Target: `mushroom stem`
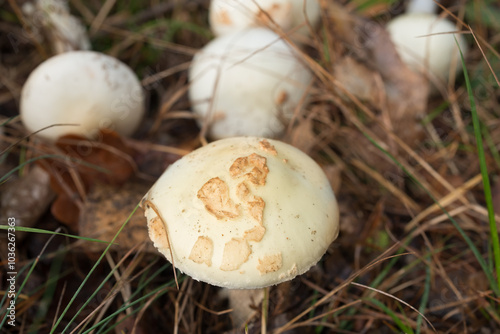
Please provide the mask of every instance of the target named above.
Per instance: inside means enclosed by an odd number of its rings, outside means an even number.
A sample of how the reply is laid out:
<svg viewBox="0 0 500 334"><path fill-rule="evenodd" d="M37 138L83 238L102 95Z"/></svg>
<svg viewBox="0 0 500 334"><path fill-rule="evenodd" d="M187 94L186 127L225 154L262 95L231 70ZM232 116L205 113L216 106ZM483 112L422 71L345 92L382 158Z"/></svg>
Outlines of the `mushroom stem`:
<svg viewBox="0 0 500 334"><path fill-rule="evenodd" d="M410 0L407 8L406 13L428 13L432 14L436 13L437 7L437 5L436 1L432 0Z"/></svg>

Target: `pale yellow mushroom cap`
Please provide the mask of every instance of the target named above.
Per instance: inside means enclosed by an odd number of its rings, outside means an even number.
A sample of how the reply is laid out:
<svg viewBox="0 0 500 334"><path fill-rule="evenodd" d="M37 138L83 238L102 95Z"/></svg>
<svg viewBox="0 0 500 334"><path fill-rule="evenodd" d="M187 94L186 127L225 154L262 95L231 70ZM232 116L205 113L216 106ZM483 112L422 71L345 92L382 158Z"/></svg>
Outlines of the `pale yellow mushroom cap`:
<svg viewBox="0 0 500 334"><path fill-rule="evenodd" d="M171 262L173 257L175 267L197 280L228 288L260 288L289 280L305 272L319 261L337 235L339 214L336 199L328 180L319 165L303 152L292 146L279 141L252 137L235 137L217 141L196 150L171 165L145 196L142 204L148 221L149 235L155 246Z"/></svg>

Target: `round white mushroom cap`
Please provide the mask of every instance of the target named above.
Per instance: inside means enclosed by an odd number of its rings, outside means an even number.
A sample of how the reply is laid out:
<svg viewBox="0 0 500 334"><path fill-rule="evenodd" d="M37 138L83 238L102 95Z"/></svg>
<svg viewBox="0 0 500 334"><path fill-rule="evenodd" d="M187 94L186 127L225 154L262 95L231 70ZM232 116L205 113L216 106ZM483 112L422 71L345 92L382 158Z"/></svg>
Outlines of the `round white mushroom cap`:
<svg viewBox="0 0 500 334"><path fill-rule="evenodd" d="M40 39L43 34L52 45L54 52L61 53L76 50L91 50L91 44L85 27L77 17L71 15L68 0L35 0L26 2L22 6L22 11L33 35Z"/></svg>
<svg viewBox="0 0 500 334"><path fill-rule="evenodd" d="M62 135L71 134L76 134L91 138L95 136L100 128L112 129L122 135L129 136L137 129L144 113L144 99L141 85L134 72L126 65L115 58L94 51L73 51L54 56L43 62L31 73L22 89L20 104L20 111L21 119L27 129L33 132L54 124L71 123L79 126L55 126L36 133L39 137L49 140L55 140Z"/></svg>
<svg viewBox="0 0 500 334"><path fill-rule="evenodd" d="M275 137L284 132L286 121L291 118L295 109L307 94L307 89L313 78L311 72L300 60L290 45L273 32L264 28L252 28L216 38L205 46L194 58L189 71L190 84L189 95L193 111L200 117L198 122L202 123L207 115L210 122L209 136L215 139L236 136L252 136Z"/></svg>
<svg viewBox="0 0 500 334"><path fill-rule="evenodd" d="M306 154L294 147L279 141L254 137L234 137L213 142L188 154L170 166L145 196L142 203L148 221L149 235L155 246L171 263L173 258L175 267L194 278L218 286L232 288L260 288L289 280L303 273L318 262L337 235L339 214L336 200L328 180L321 168Z"/></svg>
<svg viewBox="0 0 500 334"><path fill-rule="evenodd" d="M320 6L318 0L257 0L253 1L243 0L212 0L209 9L209 20L211 28L215 35L222 35L245 29L250 27L265 26L269 24L269 20L268 16L285 31L295 27L301 26L299 33L307 35L310 30L309 25L313 27L320 21Z"/></svg>
<svg viewBox="0 0 500 334"><path fill-rule="evenodd" d="M448 20L429 13L409 13L398 16L387 24L387 29L394 43L403 62L409 66L412 70L431 75L444 82L447 81L449 72L452 64L455 64L454 70L458 73L462 68L460 52L455 39L456 38L463 54L465 55L467 51L467 45L463 35L457 34L444 34L448 32L458 31L453 23ZM426 36L430 34L438 34L440 35Z"/></svg>

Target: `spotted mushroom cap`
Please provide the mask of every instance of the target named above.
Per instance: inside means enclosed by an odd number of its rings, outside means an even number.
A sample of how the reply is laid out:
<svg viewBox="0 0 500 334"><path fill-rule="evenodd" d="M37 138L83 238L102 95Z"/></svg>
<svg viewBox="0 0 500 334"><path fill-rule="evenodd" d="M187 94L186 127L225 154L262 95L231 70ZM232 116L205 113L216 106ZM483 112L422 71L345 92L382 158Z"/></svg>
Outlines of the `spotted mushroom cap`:
<svg viewBox="0 0 500 334"><path fill-rule="evenodd" d="M314 27L319 21L321 14L321 9L318 0L254 0L250 1L246 0L212 0L209 9L209 19L211 28L215 35L219 36L241 30L251 27L264 26L270 26L270 18L279 26L286 31L293 28L299 27L299 33L306 36L310 31L310 26Z"/></svg>
<svg viewBox="0 0 500 334"><path fill-rule="evenodd" d="M156 248L171 262L173 254L175 267L197 280L228 288L260 288L289 280L305 272L313 265L317 263L338 234L338 208L334 194L322 169L306 154L294 147L279 141L252 137L235 137L216 141L192 152L170 166L145 196L142 203L148 221L149 235Z"/></svg>

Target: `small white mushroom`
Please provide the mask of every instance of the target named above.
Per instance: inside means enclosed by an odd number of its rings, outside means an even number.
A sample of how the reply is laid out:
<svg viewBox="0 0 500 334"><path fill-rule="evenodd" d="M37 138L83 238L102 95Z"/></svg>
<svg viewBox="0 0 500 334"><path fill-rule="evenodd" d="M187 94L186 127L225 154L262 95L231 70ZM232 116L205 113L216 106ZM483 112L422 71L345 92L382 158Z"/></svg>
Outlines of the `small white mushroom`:
<svg viewBox="0 0 500 334"><path fill-rule="evenodd" d="M144 100L142 88L139 81L133 71L127 66L115 58L94 51L74 51L60 54L50 58L41 64L31 73L23 87L21 94L20 107L21 119L27 130L33 132L54 124L78 124L78 126L55 126L36 133L41 138L52 141L65 134L76 134L91 138L97 135L99 129L104 128L111 129L125 136L129 136L137 129L144 113Z"/></svg>
<svg viewBox="0 0 500 334"><path fill-rule="evenodd" d="M463 35L449 33L457 30L454 24L448 20L430 12L434 10L436 4L431 0L417 1L411 1L408 12L395 18L387 24L387 28L392 40L395 45L402 60L410 69L424 74L434 81L443 82L447 82L449 76L450 70L459 73L462 68L459 46L464 56L467 51L467 45Z"/></svg>
<svg viewBox="0 0 500 334"><path fill-rule="evenodd" d="M302 63L290 45L273 32L264 28L252 28L216 38L204 47L194 58L189 73L190 82L189 95L193 110L199 117L200 124L207 120L210 122L209 136L216 139L234 136L253 136L276 137L283 132L286 123L292 116L295 109L307 94L307 89L312 79L312 75L308 68Z"/></svg>
<svg viewBox="0 0 500 334"><path fill-rule="evenodd" d="M294 147L279 141L252 137L234 137L217 141L196 150L171 165L145 196L142 203L148 221L149 235L157 249L179 269L194 278L220 287L254 289L276 284L289 280L303 273L318 262L337 235L339 214L336 200L328 180L321 168L306 154Z"/></svg>
<svg viewBox="0 0 500 334"><path fill-rule="evenodd" d="M263 26L269 26L269 17L285 31L300 26L299 31L302 35L307 35L312 27L316 26L320 18L320 8L318 0L216 0L212 0L210 5L209 14L209 19L211 28L215 35L222 35L245 29L250 27Z"/></svg>
<svg viewBox="0 0 500 334"><path fill-rule="evenodd" d="M29 24L34 36L39 37L43 33L52 46L54 52L57 54L70 51L91 49L90 41L86 31L85 27L78 18L70 14L70 8L67 0L34 0L31 2L25 2L22 7L23 12L26 16L27 22Z"/></svg>

